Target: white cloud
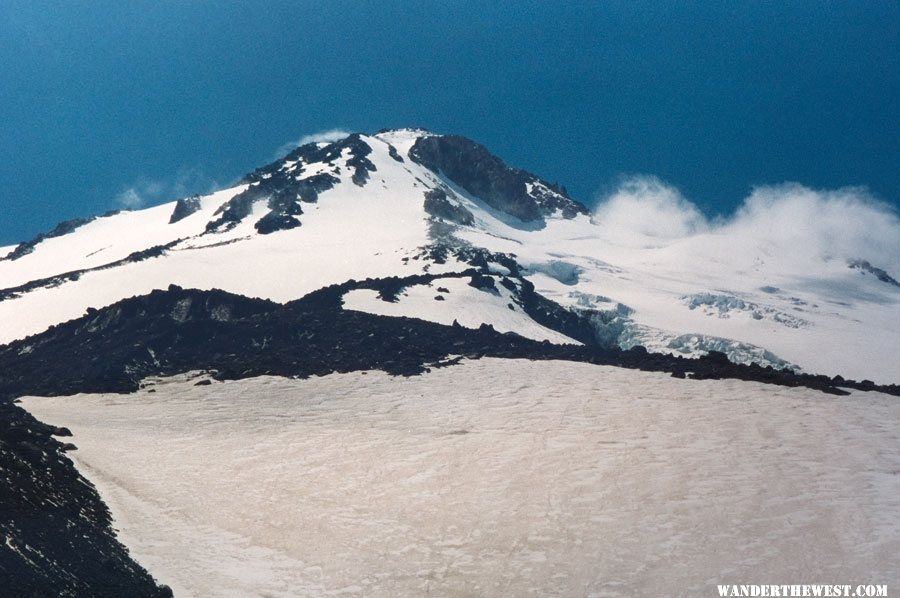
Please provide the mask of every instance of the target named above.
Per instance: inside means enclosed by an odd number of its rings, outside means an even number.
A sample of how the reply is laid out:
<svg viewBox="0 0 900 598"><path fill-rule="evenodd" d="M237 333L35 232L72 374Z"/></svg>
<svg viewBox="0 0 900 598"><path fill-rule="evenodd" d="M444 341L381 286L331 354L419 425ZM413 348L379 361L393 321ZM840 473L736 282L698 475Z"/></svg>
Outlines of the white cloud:
<svg viewBox="0 0 900 598"><path fill-rule="evenodd" d="M330 129L303 136L296 140L288 142L279 147L276 151L275 159L279 159L285 157L283 156L296 148L309 143L330 142L338 141L345 138L352 133L342 129Z"/></svg>
<svg viewBox="0 0 900 598"><path fill-rule="evenodd" d="M864 188L845 188L834 190L816 190L794 183L755 188L731 217L710 221L674 188L653 177L629 178L615 191L600 202L594 213L594 220L600 230L601 237L619 246L652 249L669 247L688 265L705 260L746 264L749 260L777 262L792 271L802 273L804 264L833 260L866 259L895 273L900 272L900 219L893 208L876 200Z"/></svg>
<svg viewBox="0 0 900 598"><path fill-rule="evenodd" d="M853 258L867 256L878 256L883 260L895 261L900 255L900 220L890 207L874 200L866 190L858 188L848 188L826 191L816 191L797 184L786 184L772 187L761 187L754 190L731 220L720 227L720 232L736 238L747 238L765 242L772 247L794 252L827 257Z"/></svg>
<svg viewBox="0 0 900 598"><path fill-rule="evenodd" d="M614 236L624 238L634 238L643 244L655 240L663 241L685 237L707 228L706 219L698 209L681 195L679 191L653 176L636 176L625 180L614 193L599 204L594 213L595 222L604 227Z"/></svg>
<svg viewBox="0 0 900 598"><path fill-rule="evenodd" d="M123 189L114 199L117 206L122 209L133 210L139 209L145 206L170 201L196 193L209 193L218 189L219 185L203 174L200 169L193 167L184 167L171 179L148 179L142 178Z"/></svg>
<svg viewBox="0 0 900 598"><path fill-rule="evenodd" d="M308 143L319 142L334 142L345 138L351 134L350 132L340 129L332 129L330 130L322 131L301 137L297 143L298 147Z"/></svg>
<svg viewBox="0 0 900 598"><path fill-rule="evenodd" d="M141 195L136 189L132 187L125 190L117 195L115 199L116 202L120 208L128 210L133 210L141 208L145 202L144 198Z"/></svg>

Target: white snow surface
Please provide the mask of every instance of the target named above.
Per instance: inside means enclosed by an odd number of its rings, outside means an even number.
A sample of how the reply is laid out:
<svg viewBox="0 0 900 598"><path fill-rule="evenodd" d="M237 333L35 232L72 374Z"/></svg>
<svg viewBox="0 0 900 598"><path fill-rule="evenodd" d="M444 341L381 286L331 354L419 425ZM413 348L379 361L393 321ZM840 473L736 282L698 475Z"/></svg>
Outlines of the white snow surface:
<svg viewBox="0 0 900 598"><path fill-rule="evenodd" d="M489 324L500 333L513 332L529 338L563 344L582 344L567 336L538 324L523 312L521 307L515 304L509 290L497 283L495 292L477 289L469 285L470 278L448 278L435 280L432 284L408 286L401 294L396 302L389 302L378 298L376 291L365 289L350 290L343 298L345 309L396 317L405 316L450 325L455 322L464 327L477 328L484 323ZM445 289L449 292L442 292L437 289Z"/></svg>
<svg viewBox="0 0 900 598"><path fill-rule="evenodd" d="M191 375L146 381L154 393L23 399L23 406L45 422L71 427L78 450L68 453L109 504L121 538L134 557L179 596L379 596L461 595L712 596L720 583L900 583L900 445L895 441L900 404L895 397L861 392L839 398L807 390L733 381L677 380L665 375L574 363L483 359L409 378L392 378L380 372L360 372L300 380L265 377L196 387Z"/></svg>
<svg viewBox="0 0 900 598"><path fill-rule="evenodd" d="M411 128L361 137L373 150L368 157L377 167L363 188L350 182L351 169L339 160L341 183L320 195L317 204L302 204L301 227L268 235L258 235L252 225L268 211L264 201L257 203L251 217L229 231L202 234L216 211L245 185L201 197L202 210L175 224L167 224L175 203L99 218L69 234L40 242L32 253L17 260L0 260L0 291L70 271L103 266L139 250L182 239L162 257L83 274L80 278L0 300L0 344L18 339L127 297L174 285L223 290L285 303L324 286L359 279L466 270L471 266L450 259L443 265L409 258L433 241L423 203L424 191L441 185L475 216L475 225L456 229L455 237L474 246L515 255L540 293L563 305L576 307L586 295L609 298L608 308L620 303L632 309L621 345L642 344L655 351L688 351L706 338L726 339L758 348L742 356L747 360L766 351L806 371L888 383L900 383L900 289L847 266L855 245L841 238L841 218L813 201L798 215L751 203L745 211L754 226L704 226L701 216L672 198L656 199L662 207L649 209L633 199L608 203L594 215L567 220L558 215L547 217L545 226L522 222L494 210L445 179L416 164L406 155L416 139L429 133ZM803 242L790 218L811 222L820 211L833 224L826 247ZM756 306L757 319L751 310L691 309L687 298L703 294L725 297L724 304ZM399 303L405 314L443 322L460 317L423 309L423 302L412 295ZM504 315L507 328L525 336L555 339L527 318ZM899 260L873 264L898 276ZM471 311L496 322L500 312L480 308ZM366 309L381 309L400 316L399 309L366 302ZM306 174L333 167L314 163L303 168ZM401 163L388 156L390 144L405 158ZM449 301L441 307L458 312L466 308ZM879 240L888 247L900 246L900 238ZM891 237L890 222L877 235ZM789 319L804 323L796 328L784 325ZM687 343L678 340L685 335L701 340ZM866 235L852 228L846 235ZM356 292L351 302L368 295Z"/></svg>
<svg viewBox="0 0 900 598"><path fill-rule="evenodd" d="M166 288L170 284L203 289L219 288L234 293L286 302L328 285L355 279L422 273L422 262L402 259L428 243L426 215L422 209L423 187L407 171L413 164L402 165L387 156L387 145L367 137L373 148L373 158L378 160L378 169L364 189L347 182L321 194L317 203L303 205L302 227L269 235L257 235L252 225L267 212L264 201L257 203L255 213L230 232L201 235L214 210L246 187L241 186L202 198L203 210L174 225L167 224L175 203L100 219L66 235L40 243L34 252L18 260L0 262L0 288L10 288L31 280L79 269L93 267L127 256L139 246L150 247L178 239L185 239L164 257L84 274L76 281L26 293L19 298L0 302L0 342L6 342L45 330L50 325L81 316L88 307L102 307L124 298ZM441 272L441 266L433 265L431 272Z"/></svg>

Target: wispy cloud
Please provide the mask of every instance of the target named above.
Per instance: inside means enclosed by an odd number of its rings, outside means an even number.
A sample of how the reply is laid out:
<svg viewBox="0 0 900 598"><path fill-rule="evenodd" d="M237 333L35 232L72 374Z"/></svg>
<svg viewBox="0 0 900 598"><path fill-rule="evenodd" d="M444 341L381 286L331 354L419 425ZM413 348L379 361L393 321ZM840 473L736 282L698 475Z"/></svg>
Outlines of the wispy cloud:
<svg viewBox="0 0 900 598"><path fill-rule="evenodd" d="M299 146L315 142L335 142L348 136L352 133L342 129L332 129L330 130L322 131L301 137L296 144Z"/></svg>
<svg viewBox="0 0 900 598"><path fill-rule="evenodd" d="M198 167L184 167L176 175L168 179L152 179L142 178L123 189L114 199L118 208L129 210L135 210L150 205L172 200L194 194L213 192L219 188L219 183L204 174Z"/></svg>
<svg viewBox="0 0 900 598"><path fill-rule="evenodd" d="M275 153L274 159L279 159L297 147L310 143L327 142L332 142L340 140L350 135L351 133L342 129L337 128L322 131L302 136L297 140L288 142L279 147Z"/></svg>
<svg viewBox="0 0 900 598"><path fill-rule="evenodd" d="M130 210L140 209L145 203L144 197L135 187L130 187L117 195L115 201L120 208Z"/></svg>
<svg viewBox="0 0 900 598"><path fill-rule="evenodd" d="M678 246L678 253L688 265L694 259L741 262L751 259L766 259L784 264L790 270L801 272L803 263L834 259L844 260L862 258L900 273L900 217L892 207L875 199L866 189L853 187L833 190L815 190L796 183L756 187L731 217L713 220L707 218L675 188L654 177L628 178L613 192L602 198L594 213L599 235L611 243L635 248L654 249Z"/></svg>
<svg viewBox="0 0 900 598"><path fill-rule="evenodd" d="M619 233L625 237L647 237L663 241L681 238L708 229L708 224L704 215L675 188L666 184L657 177L644 175L625 178L616 191L602 201L595 210L594 220L609 228L611 233Z"/></svg>

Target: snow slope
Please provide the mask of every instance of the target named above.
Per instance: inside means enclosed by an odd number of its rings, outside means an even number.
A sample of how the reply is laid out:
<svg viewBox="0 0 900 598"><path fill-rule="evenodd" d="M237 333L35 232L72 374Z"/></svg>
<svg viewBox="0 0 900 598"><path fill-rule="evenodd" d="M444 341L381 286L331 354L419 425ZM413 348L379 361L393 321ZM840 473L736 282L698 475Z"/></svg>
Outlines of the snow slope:
<svg viewBox="0 0 900 598"><path fill-rule="evenodd" d="M91 395L24 399L23 406L46 422L71 427L78 450L69 454L111 506L121 538L135 557L179 596L476 595L708 595L717 583L899 583L900 579L900 453L895 432L900 406L894 397L860 392L839 399L812 391L731 381L676 380L666 375L573 363L484 359L410 378L391 378L380 372L361 372L300 380L260 378L198 386L190 376L153 380L137 395Z"/></svg>
<svg viewBox="0 0 900 598"><path fill-rule="evenodd" d="M860 275L838 259L811 261L792 271L761 263L753 267L754 255L734 255L722 247L730 241L713 234L695 236L678 243L661 247L620 246L608 239L601 223L582 217L571 221L551 221L544 230L526 232L496 222L492 229L468 229L458 236L478 246L515 253L519 262L533 272L532 279L542 294L565 305L576 305L585 294L608 298L610 306L620 302L633 310L631 335L621 340L623 345L643 344L652 350L672 350L671 342L683 334L731 339L767 349L779 357L810 372L835 373L886 381L900 379L900 369L896 357L900 351L900 293L897 288ZM699 294L714 295L724 300L735 299L758 306L762 310L726 309L714 313L690 307L692 297ZM771 317L754 318L754 310ZM785 325L790 319L799 322L796 326Z"/></svg>
<svg viewBox="0 0 900 598"><path fill-rule="evenodd" d="M569 309L598 312L598 335L625 348L640 344L657 351L699 354L712 349L726 352L731 359L888 383L900 381L900 287L847 264L867 257L847 254L840 244L827 248L803 248L787 233L775 243L726 226L677 237L669 232L694 227L673 214L671 223L645 222L639 212L610 208L594 214L547 210L541 219L523 222L439 172L412 160L409 150L432 133L405 128L317 146L262 169L237 186L200 198L198 210L170 225L176 203L98 218L63 235L45 239L18 259L8 259L11 248L0 252L0 305L0 343L24 337L126 297L177 284L184 287L212 288L285 302L326 286L357 279L463 272L473 264L458 251L475 249L512 258L541 295ZM533 338L572 343L569 337L531 320L509 297L475 290L450 294L439 302L431 293L443 281L426 288L410 288L398 303L382 302L363 289L346 296L346 308L474 326L486 323ZM290 198L303 214L285 217L292 227L261 235L257 226L274 208L261 191L274 181L310 181L333 176L334 185L318 192L316 202ZM246 216L228 226L209 226L248 191L259 191ZM462 222L429 213L423 205L427 192L440 190ZM527 196L575 205L547 183L528 179ZM428 251L436 247L451 248L441 261ZM135 253L162 247L151 256L134 260ZM874 265L890 270L896 263ZM358 166L367 159L374 169Z"/></svg>
<svg viewBox="0 0 900 598"><path fill-rule="evenodd" d="M365 289L352 290L344 296L344 308L387 316L411 317L448 325L454 322L469 328L476 328L483 323L490 324L499 332L515 332L523 336L537 340L546 340L557 343L580 344L571 338L536 323L514 303L515 299L505 287L497 287L496 294L473 288L465 279L449 278L427 284L410 286L406 288L396 302L388 302L378 298L376 291ZM438 297L441 301L440 305L435 303Z"/></svg>

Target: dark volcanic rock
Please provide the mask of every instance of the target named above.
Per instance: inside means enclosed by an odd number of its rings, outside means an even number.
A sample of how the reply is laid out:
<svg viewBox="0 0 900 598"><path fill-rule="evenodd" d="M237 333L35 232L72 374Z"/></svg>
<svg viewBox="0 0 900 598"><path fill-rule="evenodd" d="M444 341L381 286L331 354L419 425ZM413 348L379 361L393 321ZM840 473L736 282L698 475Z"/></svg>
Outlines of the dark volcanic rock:
<svg viewBox="0 0 900 598"><path fill-rule="evenodd" d="M0 455L0 532L5 540L0 546L0 596L114 596L158 597L173 596L168 588L156 584L147 571L131 559L126 549L115 539L109 512L91 483L80 476L64 452L75 446L61 443L52 437L68 431L43 424L5 397L0 396Z"/></svg>
<svg viewBox="0 0 900 598"><path fill-rule="evenodd" d="M180 221L201 209L201 204L199 196L194 196L187 198L182 198L177 200L176 205L168 223L173 224Z"/></svg>
<svg viewBox="0 0 900 598"><path fill-rule="evenodd" d="M212 372L215 379L235 379L262 375L307 376L378 368L394 375L416 375L436 365L447 365L449 356L557 359L667 372L674 376L701 379L735 378L789 386L805 386L834 394L847 394L836 386L900 394L900 386L886 386L730 363L724 355L715 353L699 359L649 353L641 346L627 351L602 347L594 343L590 319L543 299L523 279L502 278L501 285L516 291L521 306L541 323L586 343L582 345L555 345L497 332L488 325L474 329L342 310L341 299L350 289L371 288L387 299L413 284L431 284L443 278L469 278L494 281L494 276L474 268L468 272L353 281L327 287L286 305L214 291L187 290L176 287L125 300L0 348L0 502L0 529L8 540L0 546L0 570L7 587L28 594L163 596L168 589L157 587L114 539L106 510L93 488L79 476L52 435L65 432L39 423L9 401L21 395L67 395L83 392L135 392L143 378L199 370Z"/></svg>
<svg viewBox="0 0 900 598"><path fill-rule="evenodd" d="M874 275L878 280L896 287L900 287L900 282L891 276L883 269L874 266L866 260L851 260L848 264L849 268L857 269L863 272Z"/></svg>
<svg viewBox="0 0 900 598"><path fill-rule="evenodd" d="M299 173L277 170L272 173L266 172L265 176L253 177L253 182L250 187L232 198L217 210L218 218L208 223L206 227L206 232L217 232L231 229L250 215L256 202L267 201L270 212L254 225L257 231L263 234L297 227L301 222L294 217L302 214L302 210L298 202L313 203L318 200L318 194L334 187L340 180L329 173L321 173L301 179Z"/></svg>
<svg viewBox="0 0 900 598"><path fill-rule="evenodd" d="M476 272L471 279L469 285L477 289L497 294L499 294L494 277Z"/></svg>
<svg viewBox="0 0 900 598"><path fill-rule="evenodd" d="M221 206L215 213L219 217L207 223L205 232L213 232L231 229L252 213L253 203L268 199L272 192L258 184L249 187L242 192L237 194Z"/></svg>
<svg viewBox="0 0 900 598"><path fill-rule="evenodd" d="M255 170L244 178L241 182L250 183L258 183L266 180L270 177L277 177L279 172L284 172L282 169L285 163L295 161L302 166L316 163L333 164L340 160L345 149L350 155L345 164L354 170L352 177L353 182L362 187L368 179L368 173L376 171L376 167L367 157L371 152L371 147L363 141L359 134L353 134L342 140L327 144L313 143L306 144L295 149L282 159Z"/></svg>
<svg viewBox="0 0 900 598"><path fill-rule="evenodd" d="M588 214L587 208L567 195L564 190L522 170L510 168L499 158L493 155L483 146L461 136L427 136L417 139L409 153L410 158L435 172L444 176L493 208L526 222L540 220L543 216L559 210L567 217L573 217L579 213ZM528 184L544 186L547 190L529 194Z"/></svg>
<svg viewBox="0 0 900 598"><path fill-rule="evenodd" d="M42 233L30 240L19 244L12 252L0 259L0 261L7 260L13 261L18 259L33 252L36 246L43 241L47 239L58 237L68 234L80 227L93 221L97 217L90 217L86 218L78 218L65 221L60 223L53 229L46 233ZM110 215L113 213L109 213L105 215Z"/></svg>
<svg viewBox="0 0 900 598"><path fill-rule="evenodd" d="M315 203L318 199L318 194L332 188L339 182L338 178L326 173L321 173L297 181L296 186L297 194L300 200L307 203Z"/></svg>
<svg viewBox="0 0 900 598"><path fill-rule="evenodd" d="M276 231L292 229L301 226L300 222L296 217L303 213L298 201L300 199L296 188L283 188L274 191L269 197L268 204L270 211L253 226L261 234L269 234Z"/></svg>
<svg viewBox="0 0 900 598"><path fill-rule="evenodd" d="M217 210L218 218L207 223L206 232L217 232L231 229L251 214L255 203L265 200L270 211L253 226L263 235L300 226L300 221L295 218L303 213L298 201L316 201L318 189L330 188L338 180L327 175L309 178L314 180L296 180L292 177L283 176L273 177L252 185L232 198Z"/></svg>
<svg viewBox="0 0 900 598"><path fill-rule="evenodd" d="M387 299L410 285L431 284L444 278L494 279L476 271L347 282L322 289L286 305L214 291L187 290L176 287L119 302L0 349L0 396L73 394L79 392L132 392L143 377L181 373L193 370L217 371L216 378L269 374L299 376L373 368L406 375L422 372L427 364L464 349L476 354L540 359L561 358L666 371L689 370L698 375L754 379L752 367L734 364L716 354L698 359L598 347L592 340L593 330L588 318L538 299L532 288L522 285L519 300L546 325L588 344L564 346L541 343L510 334L480 335L469 329L449 327L414 319L386 317L341 309L341 297L351 289L374 289ZM832 379L775 370L763 380L834 391ZM847 380L842 386L862 387ZM891 393L894 387L876 387ZM382 369L387 358L393 365ZM644 355L643 361L628 356Z"/></svg>
<svg viewBox="0 0 900 598"><path fill-rule="evenodd" d="M282 230L287 230L301 226L301 222L293 216L288 214L279 213L272 211L259 220L253 227L261 234L268 234Z"/></svg>
<svg viewBox="0 0 900 598"><path fill-rule="evenodd" d="M393 145L389 145L388 150L389 156L396 161L401 163L406 162Z"/></svg>
<svg viewBox="0 0 900 598"><path fill-rule="evenodd" d="M367 157L371 152L371 147L363 141L357 133L349 137L343 142L345 147L350 148L351 158L346 163L348 167L354 168L354 172L351 178L354 183L359 186L364 186L369 177L368 173L376 171L376 167Z"/></svg>
<svg viewBox="0 0 900 598"><path fill-rule="evenodd" d="M428 214L446 221L463 225L472 225L474 222L474 217L470 211L462 206L451 203L446 192L442 189L439 188L430 190L425 193L424 209Z"/></svg>
<svg viewBox="0 0 900 598"><path fill-rule="evenodd" d="M23 294L39 288L53 288L68 282L79 280L84 273L106 270L130 263L142 261L164 255L167 250L181 242L181 238L164 245L155 246L135 252L120 260L115 261L92 268L71 271L45 278L37 279L15 287L0 289L0 302L21 296Z"/></svg>

